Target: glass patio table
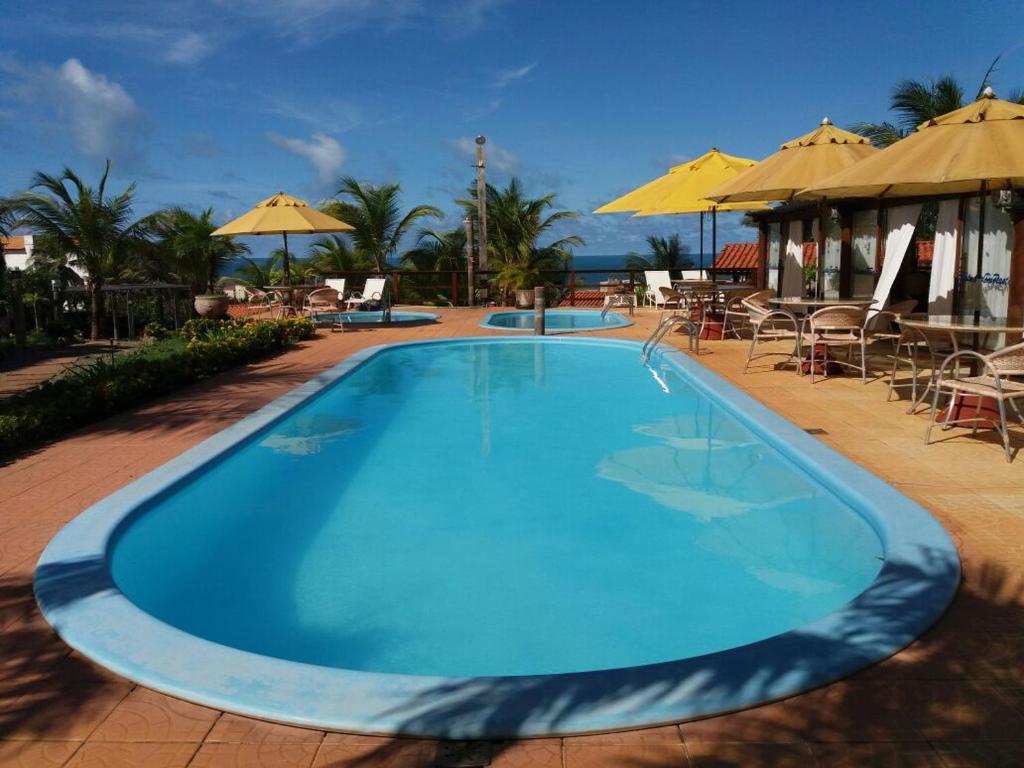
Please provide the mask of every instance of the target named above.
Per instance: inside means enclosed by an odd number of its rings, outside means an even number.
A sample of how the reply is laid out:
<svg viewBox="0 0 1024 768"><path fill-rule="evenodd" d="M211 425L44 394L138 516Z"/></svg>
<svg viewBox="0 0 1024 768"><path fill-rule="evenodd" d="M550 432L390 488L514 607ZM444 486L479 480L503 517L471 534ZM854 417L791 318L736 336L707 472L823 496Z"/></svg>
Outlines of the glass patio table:
<svg viewBox="0 0 1024 768"><path fill-rule="evenodd" d="M840 306L851 306L867 309L877 302L873 298L791 297L776 297L768 299L769 303L787 310L804 315L799 330L802 336L806 330L807 318L815 311L829 307ZM835 364L835 358L831 357L829 349L826 345L824 349L814 355L815 360L813 364L815 375L834 375L842 370L841 366ZM809 350L807 355L801 364L803 373L809 373L812 366L812 356Z"/></svg>
<svg viewBox="0 0 1024 768"><path fill-rule="evenodd" d="M910 315L896 318L902 331L899 343L913 344L920 341L924 342L932 359L932 367L928 383L919 398L912 396L908 412L915 410L933 390L937 377L936 362L941 366L932 349L931 339L937 336L943 336L949 339L953 353L959 352L963 346L979 352L984 349L990 336L994 334L1011 333L1024 333L1024 320L1011 320L1006 317L967 317L952 315ZM945 420L947 410L953 408L951 418L958 419L965 408L978 409L994 423L998 423L998 406L994 401L967 395L959 395L935 415L936 422ZM978 375L980 368L978 359L970 361L971 375ZM911 354L915 382L917 375L916 358ZM962 338L965 334L970 340L965 344Z"/></svg>

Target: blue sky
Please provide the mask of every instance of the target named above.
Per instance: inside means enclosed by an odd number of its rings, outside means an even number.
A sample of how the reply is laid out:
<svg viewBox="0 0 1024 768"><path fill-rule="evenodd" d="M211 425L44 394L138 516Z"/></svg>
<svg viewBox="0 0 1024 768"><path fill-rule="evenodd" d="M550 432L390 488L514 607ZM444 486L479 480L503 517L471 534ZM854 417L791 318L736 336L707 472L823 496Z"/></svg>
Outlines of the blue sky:
<svg viewBox="0 0 1024 768"><path fill-rule="evenodd" d="M730 153L761 159L788 139L811 130L826 114L838 125L885 118L890 89L901 78L927 79L953 73L972 90L995 55L1004 54L995 79L997 93L1024 86L1024 8L1016 2L751 2L483 0L200 0L115 2L54 0L37 4L0 0L6 22L0 30L0 195L24 189L34 170L59 171L65 164L94 179L109 156L117 184L138 181L139 213L168 205L211 206L224 221L279 189L316 201L333 193L343 173L374 182L401 182L406 204L431 203L445 210L452 226L459 217L452 200L472 180L472 136L487 134L491 179L519 175L533 194L555 192L564 207L581 212L571 229L587 239L580 253L618 253L642 249L645 236L677 231L697 250L697 217L593 216L591 209L714 145ZM720 241L752 237L729 215L723 219Z"/></svg>

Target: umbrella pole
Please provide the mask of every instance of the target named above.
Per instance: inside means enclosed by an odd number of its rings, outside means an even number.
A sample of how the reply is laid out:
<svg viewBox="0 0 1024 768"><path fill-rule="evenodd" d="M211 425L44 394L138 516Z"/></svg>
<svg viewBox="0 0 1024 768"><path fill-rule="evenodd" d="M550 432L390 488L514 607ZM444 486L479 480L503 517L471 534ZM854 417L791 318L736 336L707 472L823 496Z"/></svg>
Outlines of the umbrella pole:
<svg viewBox="0 0 1024 768"><path fill-rule="evenodd" d="M283 265L284 281L285 286L290 285L288 242L286 232L282 232L284 243Z"/></svg>
<svg viewBox="0 0 1024 768"><path fill-rule="evenodd" d="M700 211L700 227L699 250L699 264L702 271L703 269L704 234L704 211Z"/></svg>
<svg viewBox="0 0 1024 768"><path fill-rule="evenodd" d="M712 265L717 253L717 206L712 206ZM701 274L701 279L704 279L703 266L703 259L702 257Z"/></svg>

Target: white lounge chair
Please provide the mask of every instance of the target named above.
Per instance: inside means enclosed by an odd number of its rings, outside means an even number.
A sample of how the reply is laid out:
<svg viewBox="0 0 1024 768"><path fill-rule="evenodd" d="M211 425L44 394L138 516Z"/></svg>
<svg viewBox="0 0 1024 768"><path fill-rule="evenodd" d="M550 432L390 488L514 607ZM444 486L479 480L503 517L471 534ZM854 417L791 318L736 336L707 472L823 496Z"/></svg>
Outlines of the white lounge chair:
<svg viewBox="0 0 1024 768"><path fill-rule="evenodd" d="M702 281L707 279L707 278L703 270L697 269L695 270L682 270L681 274L682 280L691 281Z"/></svg>
<svg viewBox="0 0 1024 768"><path fill-rule="evenodd" d="M673 290L670 274L668 270L644 271L646 284L645 301L645 305L650 305L664 309L665 299L661 289Z"/></svg>
<svg viewBox="0 0 1024 768"><path fill-rule="evenodd" d="M386 305L388 298L388 278L369 278L366 282L362 291L353 293L346 302L346 306L350 309L354 307L359 307L366 304L373 305Z"/></svg>
<svg viewBox="0 0 1024 768"><path fill-rule="evenodd" d="M344 300L345 296L346 282L346 278L328 278L324 280L324 285L337 291L339 300Z"/></svg>

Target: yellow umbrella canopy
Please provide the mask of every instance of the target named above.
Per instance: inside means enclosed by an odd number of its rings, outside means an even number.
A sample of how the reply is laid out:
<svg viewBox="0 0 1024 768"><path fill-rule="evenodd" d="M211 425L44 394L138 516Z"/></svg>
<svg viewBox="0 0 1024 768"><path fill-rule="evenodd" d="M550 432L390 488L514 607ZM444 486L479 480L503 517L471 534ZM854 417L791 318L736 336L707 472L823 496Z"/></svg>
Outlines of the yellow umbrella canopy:
<svg viewBox="0 0 1024 768"><path fill-rule="evenodd" d="M987 189L1024 188L1024 106L995 98L987 88L982 97L970 105L922 123L913 134L847 170L828 177L811 186L807 193L831 197L900 197L981 192Z"/></svg>
<svg viewBox="0 0 1024 768"><path fill-rule="evenodd" d="M733 203L745 201L787 201L820 181L879 152L866 138L834 126L826 116L816 130L783 144L779 151L759 163L754 167L717 186L708 192L707 197L721 203Z"/></svg>
<svg viewBox="0 0 1024 768"><path fill-rule="evenodd" d="M640 216L668 214L698 213L708 211L717 206L718 210L745 210L751 207L744 205L720 205L704 196L708 191L722 182L755 165L755 160L728 155L714 148L702 156L673 167L664 175L595 210L596 214L623 212L636 212Z"/></svg>
<svg viewBox="0 0 1024 768"><path fill-rule="evenodd" d="M713 147L709 152L693 160L672 167L668 173L597 209L593 213L635 212L635 216L645 216L696 213L701 214L700 231L700 268L703 273L703 213L712 212L712 250L717 251L717 211L767 209L767 205L759 202L751 203L720 204L706 198L708 190L756 165L756 161L726 154Z"/></svg>
<svg viewBox="0 0 1024 768"><path fill-rule="evenodd" d="M220 227L211 234L218 236L279 234L283 236L285 249L283 265L286 283L289 277L287 234L312 234L349 231L355 229L351 225L327 215L311 207L303 200L279 192L275 195L259 203L250 211Z"/></svg>

